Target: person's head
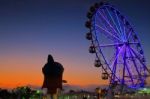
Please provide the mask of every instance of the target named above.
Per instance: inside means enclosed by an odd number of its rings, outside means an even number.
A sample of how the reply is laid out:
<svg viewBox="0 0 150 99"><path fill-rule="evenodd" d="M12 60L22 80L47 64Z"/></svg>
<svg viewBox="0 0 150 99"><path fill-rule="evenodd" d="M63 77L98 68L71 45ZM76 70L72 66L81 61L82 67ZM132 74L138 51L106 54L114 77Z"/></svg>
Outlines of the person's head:
<svg viewBox="0 0 150 99"><path fill-rule="evenodd" d="M49 62L47 63L54 63L54 59L53 59L52 55L49 54L48 57L47 61Z"/></svg>

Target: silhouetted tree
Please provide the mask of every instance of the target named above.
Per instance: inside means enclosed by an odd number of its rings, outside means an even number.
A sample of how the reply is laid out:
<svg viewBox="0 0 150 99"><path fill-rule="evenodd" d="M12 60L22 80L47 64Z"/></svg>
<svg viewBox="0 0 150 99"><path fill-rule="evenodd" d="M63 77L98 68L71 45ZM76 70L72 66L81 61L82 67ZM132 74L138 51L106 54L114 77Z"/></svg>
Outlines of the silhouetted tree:
<svg viewBox="0 0 150 99"><path fill-rule="evenodd" d="M10 93L5 89L1 89L0 92L0 99L9 99L10 97Z"/></svg>

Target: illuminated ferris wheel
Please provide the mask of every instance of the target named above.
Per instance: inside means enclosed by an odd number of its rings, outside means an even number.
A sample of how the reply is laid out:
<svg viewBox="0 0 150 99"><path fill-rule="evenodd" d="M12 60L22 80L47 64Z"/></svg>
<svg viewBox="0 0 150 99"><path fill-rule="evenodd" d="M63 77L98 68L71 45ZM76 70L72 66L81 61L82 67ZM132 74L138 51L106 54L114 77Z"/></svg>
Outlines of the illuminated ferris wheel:
<svg viewBox="0 0 150 99"><path fill-rule="evenodd" d="M95 54L96 56L95 63L95 67L101 67L102 73L102 79L107 80L105 79L110 79L110 84L114 84L125 85L134 88L143 87L146 79L149 74L148 68L146 66L146 61L144 56L144 52L141 46L141 44L137 35L129 21L127 20L125 16L120 13L115 7L107 3L100 2L102 3L96 3L92 6L87 14L88 21L85 24L89 31L86 35L87 40L91 41L91 45L89 48L89 52Z"/></svg>

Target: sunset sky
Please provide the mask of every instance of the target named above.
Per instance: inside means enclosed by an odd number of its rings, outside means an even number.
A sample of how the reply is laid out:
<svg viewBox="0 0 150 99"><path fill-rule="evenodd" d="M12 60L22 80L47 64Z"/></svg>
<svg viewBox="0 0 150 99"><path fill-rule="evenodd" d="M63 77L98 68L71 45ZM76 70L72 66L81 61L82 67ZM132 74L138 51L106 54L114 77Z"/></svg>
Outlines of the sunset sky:
<svg viewBox="0 0 150 99"><path fill-rule="evenodd" d="M55 60L59 62L64 66L65 70L64 75L64 79L68 81L68 84L85 86L88 85L100 85L107 84L107 81L101 80L101 71L93 66L95 56L88 53L88 48L90 44L85 38L85 35L88 30L84 26L84 24L87 19L86 14L90 6L96 2L102 1L100 0L0 0L0 87L13 88L17 86L28 85L41 86L43 81L43 75L41 70L47 60L47 55L52 54ZM150 40L150 0L107 0L114 5L125 15L126 15L133 25L141 41L145 54L147 60L147 64L150 64L150 48L149 44Z"/></svg>

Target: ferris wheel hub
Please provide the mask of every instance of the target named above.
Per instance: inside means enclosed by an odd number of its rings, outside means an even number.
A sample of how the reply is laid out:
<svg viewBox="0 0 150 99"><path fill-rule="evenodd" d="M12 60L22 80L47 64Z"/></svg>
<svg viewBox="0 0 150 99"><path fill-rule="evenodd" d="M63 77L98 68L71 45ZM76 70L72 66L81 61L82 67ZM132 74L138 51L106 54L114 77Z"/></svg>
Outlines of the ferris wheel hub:
<svg viewBox="0 0 150 99"><path fill-rule="evenodd" d="M129 44L129 42L124 42L124 43L127 47Z"/></svg>

